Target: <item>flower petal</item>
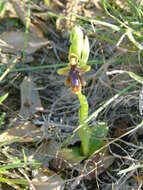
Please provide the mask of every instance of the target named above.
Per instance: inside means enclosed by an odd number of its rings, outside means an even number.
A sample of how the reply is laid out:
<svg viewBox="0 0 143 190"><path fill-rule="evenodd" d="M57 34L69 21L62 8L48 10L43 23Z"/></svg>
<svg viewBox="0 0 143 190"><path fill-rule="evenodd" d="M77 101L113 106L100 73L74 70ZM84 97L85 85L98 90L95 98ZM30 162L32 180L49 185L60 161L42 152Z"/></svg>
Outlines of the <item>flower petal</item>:
<svg viewBox="0 0 143 190"><path fill-rule="evenodd" d="M63 75L67 76L70 70L70 67L68 66L60 69L59 68L57 72L59 75Z"/></svg>

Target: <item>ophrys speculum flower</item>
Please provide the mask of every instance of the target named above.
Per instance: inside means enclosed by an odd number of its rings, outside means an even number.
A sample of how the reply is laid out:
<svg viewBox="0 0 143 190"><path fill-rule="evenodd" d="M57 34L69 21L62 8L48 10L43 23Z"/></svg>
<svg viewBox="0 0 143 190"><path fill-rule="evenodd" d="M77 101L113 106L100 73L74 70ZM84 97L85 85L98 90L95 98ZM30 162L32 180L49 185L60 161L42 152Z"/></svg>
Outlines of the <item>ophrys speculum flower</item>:
<svg viewBox="0 0 143 190"><path fill-rule="evenodd" d="M78 59L76 55L72 54L70 57L69 65L66 67L58 70L58 74L67 76L66 84L70 86L71 87L71 91L76 94L80 92L83 86L85 86L86 82L82 79L82 74L83 74L89 71L90 70L90 66L88 65L82 65L80 66L78 62Z"/></svg>
<svg viewBox="0 0 143 190"><path fill-rule="evenodd" d="M72 30L70 38L71 46L70 44L69 55L69 63L67 67L63 68L58 70L58 74L67 76L66 84L70 86L73 93L77 94L80 92L81 92L83 85L84 87L86 83L82 78L82 74L87 72L90 70L90 66L86 64L88 63L87 62L89 54L89 44L88 37L83 35L83 33L80 27L76 26L72 29Z"/></svg>

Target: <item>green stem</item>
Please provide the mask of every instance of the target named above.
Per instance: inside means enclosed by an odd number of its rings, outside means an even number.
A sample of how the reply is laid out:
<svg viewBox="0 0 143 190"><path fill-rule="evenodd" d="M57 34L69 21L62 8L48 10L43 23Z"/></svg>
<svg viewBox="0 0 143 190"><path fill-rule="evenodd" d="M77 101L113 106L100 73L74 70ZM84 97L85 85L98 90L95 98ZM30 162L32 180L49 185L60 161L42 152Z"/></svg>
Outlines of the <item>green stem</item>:
<svg viewBox="0 0 143 190"><path fill-rule="evenodd" d="M90 136L89 127L88 129L88 125L87 123L85 124L80 128L78 132L80 140L81 140L81 149L82 153L84 156L88 156L89 150ZM80 91L77 95L80 103L79 114L78 112L79 121L80 125L84 123L83 122L88 118L88 103L86 98Z"/></svg>

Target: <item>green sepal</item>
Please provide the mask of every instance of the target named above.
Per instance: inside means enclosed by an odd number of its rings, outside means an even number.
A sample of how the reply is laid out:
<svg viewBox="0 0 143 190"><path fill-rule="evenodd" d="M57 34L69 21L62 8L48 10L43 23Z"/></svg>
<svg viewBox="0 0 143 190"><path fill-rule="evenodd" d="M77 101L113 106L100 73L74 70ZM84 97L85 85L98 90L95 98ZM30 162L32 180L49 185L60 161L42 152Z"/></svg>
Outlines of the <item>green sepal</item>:
<svg viewBox="0 0 143 190"><path fill-rule="evenodd" d="M73 54L75 54L78 58L79 59L80 59L83 45L83 33L80 27L79 26L75 26L72 30L70 37L70 41L71 43L69 53L69 58L70 60L70 56Z"/></svg>
<svg viewBox="0 0 143 190"><path fill-rule="evenodd" d="M85 38L83 40L83 45L81 55L81 59L79 61L80 63L79 64L80 66L88 64L87 63L88 59L90 50L88 37L86 35Z"/></svg>

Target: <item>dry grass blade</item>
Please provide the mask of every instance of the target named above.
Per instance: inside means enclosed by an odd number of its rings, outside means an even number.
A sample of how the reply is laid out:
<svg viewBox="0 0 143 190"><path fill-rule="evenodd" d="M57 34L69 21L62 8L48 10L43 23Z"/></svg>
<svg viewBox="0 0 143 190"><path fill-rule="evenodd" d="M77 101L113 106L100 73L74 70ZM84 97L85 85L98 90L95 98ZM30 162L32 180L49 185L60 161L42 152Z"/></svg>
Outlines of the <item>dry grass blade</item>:
<svg viewBox="0 0 143 190"><path fill-rule="evenodd" d="M142 88L139 95L139 110L142 117L143 115L143 86Z"/></svg>
<svg viewBox="0 0 143 190"><path fill-rule="evenodd" d="M10 64L8 68L6 70L0 77L0 82L3 80L14 67L18 59L18 57L14 58L16 57L14 57L10 59L9 64Z"/></svg>

